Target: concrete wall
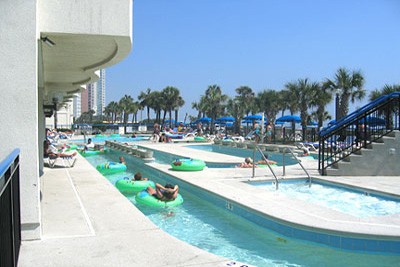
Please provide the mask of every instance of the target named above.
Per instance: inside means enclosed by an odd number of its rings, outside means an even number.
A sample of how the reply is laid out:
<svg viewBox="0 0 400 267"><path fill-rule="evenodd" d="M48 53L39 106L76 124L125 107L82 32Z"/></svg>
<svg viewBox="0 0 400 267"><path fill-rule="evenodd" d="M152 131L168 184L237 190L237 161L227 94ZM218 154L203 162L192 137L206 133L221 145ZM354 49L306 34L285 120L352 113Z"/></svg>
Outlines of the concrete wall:
<svg viewBox="0 0 400 267"><path fill-rule="evenodd" d="M372 149L362 149L360 155L352 154L349 162L339 162L338 166L338 170L334 170L328 173L328 175L357 176L400 176L400 132L396 131L393 137L386 137L382 138L383 143L372 143Z"/></svg>
<svg viewBox="0 0 400 267"><path fill-rule="evenodd" d="M81 0L77 1L65 0L40 0L38 7L41 16L38 24L38 28L40 32L87 34L131 36L132 30L132 1L128 0ZM130 20L130 23L125 23Z"/></svg>
<svg viewBox="0 0 400 267"><path fill-rule="evenodd" d="M38 112L37 56L36 13L36 0L0 0L0 30L1 46L0 53L1 57L0 64L1 73L0 78L1 101L0 108L1 118L0 159L4 159L11 151L17 147L21 149L20 162L22 239L35 239L40 237L40 223L39 192L40 188L38 154L39 154L38 123L39 119Z"/></svg>

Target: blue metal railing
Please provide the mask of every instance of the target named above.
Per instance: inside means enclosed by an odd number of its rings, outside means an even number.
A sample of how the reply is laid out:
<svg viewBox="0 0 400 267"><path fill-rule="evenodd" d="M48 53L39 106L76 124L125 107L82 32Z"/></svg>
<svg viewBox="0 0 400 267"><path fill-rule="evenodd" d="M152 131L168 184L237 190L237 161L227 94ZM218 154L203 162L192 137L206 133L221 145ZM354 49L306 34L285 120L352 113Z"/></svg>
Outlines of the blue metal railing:
<svg viewBox="0 0 400 267"><path fill-rule="evenodd" d="M0 163L0 266L17 266L18 259L21 242L21 231L20 208L20 188L19 181L20 177L19 164L19 158L20 150L16 148L9 156Z"/></svg>
<svg viewBox="0 0 400 267"><path fill-rule="evenodd" d="M335 124L323 129L319 133L320 139L319 146L319 164L318 168L321 174L326 174L326 169L331 166L335 166L338 162L343 160L352 154L356 153L363 148L369 148L370 144L388 134L394 130L399 130L400 122L400 92L395 92L378 98L359 109L340 119Z"/></svg>

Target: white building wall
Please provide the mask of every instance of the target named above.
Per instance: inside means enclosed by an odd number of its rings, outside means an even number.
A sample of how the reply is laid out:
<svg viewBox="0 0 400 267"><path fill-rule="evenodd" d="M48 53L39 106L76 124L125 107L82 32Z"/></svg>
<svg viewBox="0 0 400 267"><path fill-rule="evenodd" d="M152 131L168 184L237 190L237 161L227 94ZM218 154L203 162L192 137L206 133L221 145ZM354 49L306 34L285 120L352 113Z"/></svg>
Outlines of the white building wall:
<svg viewBox="0 0 400 267"><path fill-rule="evenodd" d="M39 177L43 172L43 143L45 136L45 120L43 110L44 99L48 97L47 93L52 90L46 82L46 74L45 65L42 61L42 48L40 44L40 32L61 33L54 36L70 36L83 41L85 36L94 39L99 36L107 41L112 41L116 48L114 56L110 58L110 52L93 42L92 46L93 55L98 55L99 63L94 65L90 60L82 63L85 67L85 77L89 77L94 70L114 64L123 59L130 52L132 40L131 32L132 22L131 0L82 0L78 1L62 0L0 0L0 67L1 71L0 80L0 89L2 93L0 108L1 135L0 142L0 162L16 148L20 148L20 182L21 218L22 240L41 239L40 188L40 181ZM76 47L64 56L75 55L81 47ZM72 75L65 77L66 81L73 83L78 81ZM74 68L78 69L82 66L77 64ZM70 92L78 88L73 86Z"/></svg>
<svg viewBox="0 0 400 267"><path fill-rule="evenodd" d="M37 71L38 57L38 37L36 31L36 0L0 0L0 26L1 45L0 53L1 57L0 64L1 73L0 78L0 89L2 93L0 109L1 117L0 160L4 159L15 148L20 148L20 181L22 236L23 240L40 238L40 219L39 196L40 185L39 176L39 160L38 155L42 154L39 150L39 118L38 91Z"/></svg>

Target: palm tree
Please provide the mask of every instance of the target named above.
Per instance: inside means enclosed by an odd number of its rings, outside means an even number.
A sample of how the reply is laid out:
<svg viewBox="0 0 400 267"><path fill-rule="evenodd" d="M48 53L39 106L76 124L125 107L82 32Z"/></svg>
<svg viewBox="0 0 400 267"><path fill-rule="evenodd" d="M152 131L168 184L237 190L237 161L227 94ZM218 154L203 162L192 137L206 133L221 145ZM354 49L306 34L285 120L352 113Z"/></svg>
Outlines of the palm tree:
<svg viewBox="0 0 400 267"><path fill-rule="evenodd" d="M234 125L234 129L235 133L240 133L240 127L241 121L245 113L245 109L237 95L236 97L232 99L228 99L228 101L226 107L228 114L235 118Z"/></svg>
<svg viewBox="0 0 400 267"><path fill-rule="evenodd" d="M323 88L327 89L336 94L337 99L336 108L337 112L336 117L336 121L347 115L349 110L349 104L350 100L353 104L357 100L362 100L366 94L363 88L364 84L364 78L360 71L353 71L351 74L346 68L339 68L333 80L327 79L323 84Z"/></svg>
<svg viewBox="0 0 400 267"><path fill-rule="evenodd" d="M118 103L114 101L111 101L105 108L105 112L107 115L108 113L111 118L111 121L113 124L116 119L117 113Z"/></svg>
<svg viewBox="0 0 400 267"><path fill-rule="evenodd" d="M241 86L235 90L238 95L237 97L241 105L243 105L244 110L247 117L250 113L251 112L255 112L254 107L255 107L254 103L255 99L255 94L251 88L247 86Z"/></svg>
<svg viewBox="0 0 400 267"><path fill-rule="evenodd" d="M121 107L123 114L123 118L124 130L126 133L126 125L128 121L131 111L133 103L134 102L132 97L128 95L123 95L125 96L121 98L119 102L119 106Z"/></svg>
<svg viewBox="0 0 400 267"><path fill-rule="evenodd" d="M276 100L280 97L278 95L279 93L277 91L273 90L265 90L263 91L258 93L256 100L257 105L260 111L265 113L268 120L268 121L271 125L274 124L276 117L279 112L281 108L278 101Z"/></svg>
<svg viewBox="0 0 400 267"><path fill-rule="evenodd" d="M326 112L326 107L332 100L332 94L328 91L325 89L321 87L319 87L319 89L315 91L315 95L311 100L310 104L312 104L310 105L317 108L317 109L314 113L313 111L312 117L317 121L319 130L322 126L324 121L328 119L331 119L331 117L327 111Z"/></svg>
<svg viewBox="0 0 400 267"><path fill-rule="evenodd" d="M151 90L152 89L148 88L147 89L144 93L143 91L139 94L138 99L140 101L140 105L144 108L145 106L147 110L147 121L150 121L150 105L149 105L151 101Z"/></svg>
<svg viewBox="0 0 400 267"><path fill-rule="evenodd" d="M158 91L152 91L148 97L147 106L148 106L152 109L153 109L156 115L155 121L159 123L160 123L160 116L162 108L162 103L159 101L162 101L161 93Z"/></svg>
<svg viewBox="0 0 400 267"><path fill-rule="evenodd" d="M192 102L192 108L198 110L197 120L205 116L205 110L206 102L205 97L204 95L200 97L200 101L198 102Z"/></svg>
<svg viewBox="0 0 400 267"><path fill-rule="evenodd" d="M176 99L176 103L174 104L176 104L174 108L175 110L175 121L178 122L178 116L179 108L183 106L184 106L185 102L183 98L180 96Z"/></svg>
<svg viewBox="0 0 400 267"><path fill-rule="evenodd" d="M370 101L372 101L384 95L387 95L396 92L400 92L400 84L395 84L391 85L385 84L383 88L381 90L377 90L377 89L371 92L369 96ZM387 124L388 128L392 128L393 126L393 117L392 115L398 111L398 108L394 107L390 107L385 109L384 108L385 118L387 118Z"/></svg>
<svg viewBox="0 0 400 267"><path fill-rule="evenodd" d="M179 106L177 105L179 100L180 94L180 90L175 87L171 86L167 86L169 87L164 88L161 92L163 100L164 112L163 123L164 123L167 111L169 115L170 127L172 127L172 110Z"/></svg>
<svg viewBox="0 0 400 267"><path fill-rule="evenodd" d="M311 82L307 79L300 79L296 82L291 82L286 84L285 86L290 93L291 97L291 102L296 102L297 108L300 113L303 140L305 139L306 135L307 124L310 120L310 116L308 111L310 104L315 97L317 91L319 91L320 85L316 82ZM294 122L291 127L294 128Z"/></svg>
<svg viewBox="0 0 400 267"><path fill-rule="evenodd" d="M372 91L369 96L369 100L372 101L376 99L381 96L389 94L396 92L400 92L400 84L392 84L394 85L385 84L381 90L375 89L377 90Z"/></svg>
<svg viewBox="0 0 400 267"><path fill-rule="evenodd" d="M228 98L228 96L224 94L222 94L221 88L217 85L210 85L206 91L205 90L204 101L205 109L207 116L211 118L211 131L214 132L214 122L218 116L222 115L224 113L225 105L226 102Z"/></svg>

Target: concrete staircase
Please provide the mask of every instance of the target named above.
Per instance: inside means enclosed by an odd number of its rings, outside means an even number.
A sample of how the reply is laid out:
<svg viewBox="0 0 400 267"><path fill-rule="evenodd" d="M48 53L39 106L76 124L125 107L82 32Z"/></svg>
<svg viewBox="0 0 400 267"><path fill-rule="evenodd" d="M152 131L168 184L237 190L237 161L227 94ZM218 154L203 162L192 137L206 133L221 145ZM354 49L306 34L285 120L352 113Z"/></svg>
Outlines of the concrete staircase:
<svg viewBox="0 0 400 267"><path fill-rule="evenodd" d="M361 149L358 153L352 154L345 158L344 160L340 161L331 168L327 168L327 175L338 176L400 176L400 131L394 131L389 136L385 136L372 143L366 148Z"/></svg>

